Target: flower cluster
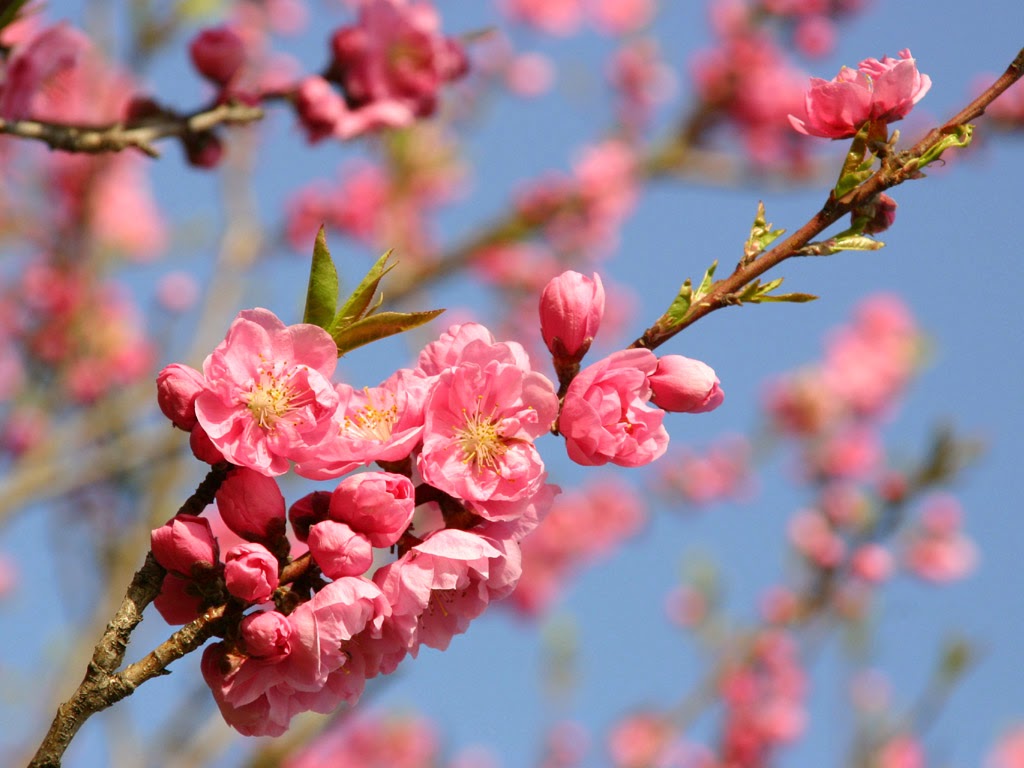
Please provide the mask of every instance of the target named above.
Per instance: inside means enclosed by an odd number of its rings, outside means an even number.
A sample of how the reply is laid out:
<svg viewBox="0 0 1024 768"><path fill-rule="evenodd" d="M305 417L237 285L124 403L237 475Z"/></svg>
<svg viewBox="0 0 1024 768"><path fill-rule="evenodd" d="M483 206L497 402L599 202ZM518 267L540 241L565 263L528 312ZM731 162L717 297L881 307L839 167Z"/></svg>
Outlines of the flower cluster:
<svg viewBox="0 0 1024 768"><path fill-rule="evenodd" d="M223 523L242 540L224 553L206 518L181 514L153 533L153 554L168 571L157 606L168 622L184 623L226 600L232 629L204 653L203 672L227 721L246 734L281 734L299 710L330 711L343 701L355 702L367 677L389 672L424 643L441 649L493 600L510 594L521 573L518 541L538 524L559 489L550 484L533 440L549 431L557 416L558 400L551 381L532 369L524 348L513 342L497 342L485 327L471 323L454 327L424 349L415 368L400 370L379 386L360 390L330 381L338 354L327 331L312 325L286 326L267 310L244 310L199 370L176 364L163 369L158 379L158 403L174 425L189 432L197 457L234 464L216 495ZM296 501L288 512L275 478L293 468L300 476L340 481L332 492L316 491ZM372 572L375 548L398 550L398 559ZM308 553L291 558L285 518ZM345 475L375 461L385 470Z"/></svg>

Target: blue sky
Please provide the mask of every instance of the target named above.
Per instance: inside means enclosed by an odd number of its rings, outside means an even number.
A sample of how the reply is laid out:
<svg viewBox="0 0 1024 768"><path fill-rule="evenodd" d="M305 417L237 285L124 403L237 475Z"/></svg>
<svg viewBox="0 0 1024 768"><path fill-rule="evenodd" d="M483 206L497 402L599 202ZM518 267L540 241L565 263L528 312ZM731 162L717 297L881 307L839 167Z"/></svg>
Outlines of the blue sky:
<svg viewBox="0 0 1024 768"><path fill-rule="evenodd" d="M901 294L931 339L930 361L884 435L896 455L919 455L934 424L947 423L987 441L987 454L954 488L966 511L966 528L983 553L977 571L962 583L939 590L901 579L881 597L873 651L895 685L897 703L908 704L926 680L942 637L964 635L982 649L979 661L925 739L934 764L974 766L1004 726L1024 719L1024 671L1019 652L1024 631L1021 436L1024 431L1020 227L1024 149L1022 136L986 137L983 145L891 193L901 206L883 251L786 262L778 272L788 289L821 295L815 304L744 307L713 314L662 349L705 360L715 368L727 393L726 405L711 415L670 419L673 442L703 446L722 433L747 431L756 424L759 387L766 376L809 362L820 353L823 331L844 321L861 296L882 290ZM382 705L422 709L440 721L453 747L480 742L493 748L507 766L528 765L547 721L554 715L576 718L597 732L632 707L676 701L701 679L702 659L665 619L661 605L685 558L698 554L715 560L728 586L727 609L740 620L753 618L760 589L784 573L784 521L806 500L789 483L784 462L774 462L760 476L761 494L753 505L727 505L694 515L655 514L649 528L613 559L585 573L558 607L557 621L575 627L581 684L565 702L543 700L543 642L537 628L496 609L443 653L426 650L370 697ZM437 225L442 242L451 242L501 210L512 188L548 168L567 169L577 145L600 138L608 119L596 74L612 43L590 32L559 41L518 30L517 43L552 54L562 73L553 93L531 102L502 96L487 108L467 148L473 179L469 193L442 214ZM606 270L642 298L633 331L650 324L684 277L697 277L712 259L734 260L760 199L774 225L795 230L821 206L827 188L786 189L765 178L739 187L667 182L646 190ZM979 2L874 0L869 11L842 29L836 53L807 65L809 73L830 79L841 65L910 48L934 86L905 128L909 136L954 113L965 103L979 73L1001 71L1024 43L1024 6L1018 2ZM342 146L305 146L287 114L273 114L252 190L267 227L275 232L287 194L313 178L331 176L352 150ZM62 613L78 614L75 595L51 583L42 609L36 594L19 593L0 605L5 630L0 641L4 687L27 682L29 661L59 654ZM184 168L175 148L153 168L158 198L175 219L177 242L201 241L177 260L198 270L214 251L220 211L216 176ZM781 757L780 766L841 765L850 730L843 718L843 657L834 641L816 661L808 737ZM708 38L702 2L667 2L655 31L670 62L680 68ZM259 268L264 279L244 297L288 316L300 302L306 262L282 251ZM57 535L42 508L3 531L0 545L26 569ZM186 67L183 47L152 70L151 82L181 106L198 102L199 90L192 78L173 78ZM198 681L196 658L175 665L173 678L150 683L134 697L135 712L163 709L166 686L188 690ZM447 30L457 33L499 23L491 3L439 2ZM398 345L348 360L349 374L367 384L401 364ZM94 723L85 729L70 765L104 765L103 729ZM308 67L319 66L323 33L317 30L294 45ZM441 303L472 304L480 292L469 282L444 286ZM552 475L566 485L582 474L565 461L552 460ZM2 701L21 727L47 706L36 702L19 713ZM360 252L338 245L342 267L362 264ZM141 635L153 641L166 631L155 618ZM27 621L42 611L43 635L29 634ZM67 3L54 3L51 14L81 12ZM630 476L640 486L653 476L639 471ZM140 286L151 274L133 275Z"/></svg>

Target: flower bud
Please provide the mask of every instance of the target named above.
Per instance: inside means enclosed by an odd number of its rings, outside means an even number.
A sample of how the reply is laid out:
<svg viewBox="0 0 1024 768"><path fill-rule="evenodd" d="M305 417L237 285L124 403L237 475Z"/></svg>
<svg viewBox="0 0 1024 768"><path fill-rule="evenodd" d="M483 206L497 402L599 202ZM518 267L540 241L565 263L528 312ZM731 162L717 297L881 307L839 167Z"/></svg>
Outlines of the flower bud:
<svg viewBox="0 0 1024 768"><path fill-rule="evenodd" d="M272 542L284 536L286 513L285 501L274 479L249 468L237 467L226 478L216 494L217 505L225 524L238 535L251 541Z"/></svg>
<svg viewBox="0 0 1024 768"><path fill-rule="evenodd" d="M306 131L308 139L312 143L331 135L345 115L347 110L344 99L323 77L311 76L304 79L299 85L294 94L294 104L297 115Z"/></svg>
<svg viewBox="0 0 1024 768"><path fill-rule="evenodd" d="M329 510L331 519L346 523L354 530L365 535L374 547L388 547L397 542L408 526L412 518L415 506L415 489L409 478L402 475L384 472L367 472L351 476L340 483L332 494Z"/></svg>
<svg viewBox="0 0 1024 768"><path fill-rule="evenodd" d="M268 600L279 584L278 561L264 546L254 543L247 543L234 546L226 553L224 575L225 585L229 593L242 600L259 603Z"/></svg>
<svg viewBox="0 0 1024 768"><path fill-rule="evenodd" d="M240 629L246 652L252 657L270 661L280 660L290 653L293 627L286 617L279 612L271 610L254 613L247 616L240 622Z"/></svg>
<svg viewBox="0 0 1024 768"><path fill-rule="evenodd" d="M171 364L162 369L157 377L157 399L160 409L176 427L185 431L191 431L196 424L195 403L196 398L206 385L205 377L198 371L188 366L179 364Z"/></svg>
<svg viewBox="0 0 1024 768"><path fill-rule="evenodd" d="M587 352L598 330L604 312L605 296L600 276L595 273L592 279L574 271L566 271L549 282L542 292L540 303L541 332L546 345L556 359L579 361Z"/></svg>
<svg viewBox="0 0 1024 768"><path fill-rule="evenodd" d="M854 217L863 216L868 220L863 228L863 233L871 235L881 233L891 227L895 220L897 204L892 198L884 193L880 193L868 203L854 210Z"/></svg>
<svg viewBox="0 0 1024 768"><path fill-rule="evenodd" d="M332 520L328 520L315 524L310 528L308 542L311 555L325 575L333 579L364 574L372 566L373 556L372 547L367 537L352 530L348 525Z"/></svg>
<svg viewBox="0 0 1024 768"><path fill-rule="evenodd" d="M648 377L652 392L652 401L664 410L672 412L701 413L713 410L723 403L724 395L714 370L703 362L678 355L667 355L660 358L655 372Z"/></svg>
<svg viewBox="0 0 1024 768"><path fill-rule="evenodd" d="M186 624L199 617L201 611L202 599L196 590L192 580L183 578L174 573L166 573L159 593L153 602L154 606L168 624L173 625L181 625Z"/></svg>
<svg viewBox="0 0 1024 768"><path fill-rule="evenodd" d="M245 60L245 49L243 40L235 31L227 27L207 28L198 33L190 44L189 49L192 61L198 72L216 85L222 86L228 83L238 72Z"/></svg>
<svg viewBox="0 0 1024 768"><path fill-rule="evenodd" d="M197 423L190 432L189 439L189 444L194 456L201 461L211 465L216 464L225 460L223 455L212 442L202 425Z"/></svg>
<svg viewBox="0 0 1024 768"><path fill-rule="evenodd" d="M299 499L292 504L288 512L288 519L296 538L302 542L306 542L308 538L310 527L329 518L329 506L332 493L325 491L314 491Z"/></svg>
<svg viewBox="0 0 1024 768"><path fill-rule="evenodd" d="M217 540L214 535L208 520L194 515L179 514L163 526L152 531L151 536L151 548L156 561L167 570L185 577L198 577L213 570L219 562Z"/></svg>

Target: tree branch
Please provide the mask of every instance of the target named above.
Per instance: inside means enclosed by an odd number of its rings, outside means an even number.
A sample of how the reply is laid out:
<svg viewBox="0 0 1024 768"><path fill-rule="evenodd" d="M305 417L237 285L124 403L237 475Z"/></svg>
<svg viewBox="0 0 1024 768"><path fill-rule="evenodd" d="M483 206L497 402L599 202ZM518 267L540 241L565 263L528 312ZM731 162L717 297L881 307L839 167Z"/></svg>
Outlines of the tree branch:
<svg viewBox="0 0 1024 768"><path fill-rule="evenodd" d="M142 659L118 673L132 632L143 619L143 611L158 596L166 571L149 552L143 565L135 574L120 606L95 648L84 678L70 699L59 706L49 730L30 764L30 768L56 768L74 736L89 717L131 694L138 685L162 673L171 662L200 647L216 628L216 623L224 614L224 605L212 608L199 618L175 632L171 637ZM178 512L197 514L212 502L231 465L223 463L212 467L206 477Z"/></svg>
<svg viewBox="0 0 1024 768"><path fill-rule="evenodd" d="M100 154L134 148L156 159L160 154L152 143L166 137L183 137L208 131L220 125L244 124L260 120L265 116L262 107L228 102L185 115L163 110L156 117L148 118L136 124L117 123L105 126L68 125L29 120L0 120L0 133L43 142L53 149L76 153Z"/></svg>
<svg viewBox="0 0 1024 768"><path fill-rule="evenodd" d="M829 198L819 212L789 237L752 261L740 263L730 276L714 283L707 294L694 304L680 323L664 315L630 346L654 349L711 312L736 303L731 299L735 293L785 260L800 255L801 249L822 232L855 209L867 203L886 190L910 179L920 178L921 160L950 135L960 130L971 120L983 114L987 106L1024 75L1024 49L1022 49L1003 74L988 88L942 126L931 131L912 147L883 162L881 169L861 184L838 199Z"/></svg>

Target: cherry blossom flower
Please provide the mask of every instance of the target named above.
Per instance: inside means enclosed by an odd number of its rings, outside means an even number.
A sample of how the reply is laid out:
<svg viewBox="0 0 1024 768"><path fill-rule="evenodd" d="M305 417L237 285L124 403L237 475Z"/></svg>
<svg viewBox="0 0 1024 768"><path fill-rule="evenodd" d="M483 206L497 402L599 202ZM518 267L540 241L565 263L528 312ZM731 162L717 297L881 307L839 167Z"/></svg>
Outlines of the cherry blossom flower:
<svg viewBox="0 0 1024 768"><path fill-rule="evenodd" d="M336 345L327 332L317 326L306 324L286 326L267 309L242 311L231 326L225 339L204 362L203 370L208 386L196 399L196 417L212 442L228 461L270 475L279 475L288 471L290 457L300 458L321 441L331 428L338 398L330 382L337 360Z"/></svg>
<svg viewBox="0 0 1024 768"><path fill-rule="evenodd" d="M385 617L390 614L389 606L376 585L364 578L346 577L327 584L310 600L299 605L287 618L291 630L274 630L272 654L254 657L221 641L206 648L202 661L202 673L226 722L244 735L281 735L286 731L292 717L301 711L332 712L343 700L353 705L361 693L365 677L346 650L346 643L364 630L378 635ZM264 646L258 644L257 652L265 652Z"/></svg>
<svg viewBox="0 0 1024 768"><path fill-rule="evenodd" d="M724 393L719 385L719 380L714 371L705 363L678 355L665 355L659 359L655 372L648 377L652 392L652 401L664 410L672 412L699 413L708 412L718 407L724 400Z"/></svg>
<svg viewBox="0 0 1024 768"><path fill-rule="evenodd" d="M440 373L426 403L423 447L418 459L419 472L428 483L458 499L471 502L475 511L487 519L511 519L519 514L519 506L539 490L546 477L543 462L532 441L549 430L557 414L557 400L552 383L541 374L531 371L521 348L514 351L511 344L489 344L477 339L461 350L459 364ZM501 505L514 502L513 509Z"/></svg>
<svg viewBox="0 0 1024 768"><path fill-rule="evenodd" d="M622 466L641 466L659 458L667 449L669 437L662 424L664 411L648 406L652 391L647 377L657 369L657 357L648 349L630 349L616 352L585 369L573 379L566 393L557 429L565 436L569 458L582 465L602 465L610 462Z"/></svg>

